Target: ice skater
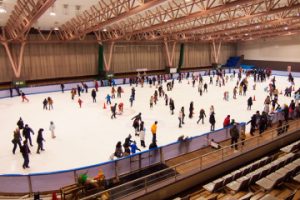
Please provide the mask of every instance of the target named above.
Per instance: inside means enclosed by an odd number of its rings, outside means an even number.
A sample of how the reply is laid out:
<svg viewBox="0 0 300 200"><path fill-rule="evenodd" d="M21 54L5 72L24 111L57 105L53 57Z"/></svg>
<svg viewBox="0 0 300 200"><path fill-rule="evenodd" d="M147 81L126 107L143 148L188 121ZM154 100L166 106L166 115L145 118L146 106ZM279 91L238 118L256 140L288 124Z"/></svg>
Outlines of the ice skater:
<svg viewBox="0 0 300 200"><path fill-rule="evenodd" d="M132 94L129 99L129 100L131 107L133 106L134 98L134 96Z"/></svg>
<svg viewBox="0 0 300 200"><path fill-rule="evenodd" d="M141 151L137 146L136 143L136 141L133 141L130 146L131 150L131 154L135 154L136 152L136 150Z"/></svg>
<svg viewBox="0 0 300 200"><path fill-rule="evenodd" d="M23 165L23 169L27 168L31 168L29 166L29 155L31 152L27 144L27 143L26 139L23 143L23 147L22 145L21 150L22 156L24 160Z"/></svg>
<svg viewBox="0 0 300 200"><path fill-rule="evenodd" d="M20 129L18 128L16 128L14 132L13 138L12 142L14 146L13 145L13 149L12 151L14 155L17 147L18 145L19 147L21 152L21 146L22 148L21 144L22 138L21 139Z"/></svg>
<svg viewBox="0 0 300 200"><path fill-rule="evenodd" d="M106 97L105 96L106 102L107 105L111 104L111 97L108 93Z"/></svg>
<svg viewBox="0 0 300 200"><path fill-rule="evenodd" d="M23 136L25 139L25 140L29 141L30 146L34 146L32 145L31 132L34 136L34 131L27 125L29 124L26 124L23 130Z"/></svg>
<svg viewBox="0 0 300 200"><path fill-rule="evenodd" d="M190 104L189 111L189 118L192 118L194 113L194 107L193 100Z"/></svg>
<svg viewBox="0 0 300 200"><path fill-rule="evenodd" d="M47 109L48 102L46 97L43 102L43 110L47 110L48 108Z"/></svg>
<svg viewBox="0 0 300 200"><path fill-rule="evenodd" d="M81 93L82 89L80 85L77 85L77 91L79 98L81 95Z"/></svg>
<svg viewBox="0 0 300 200"><path fill-rule="evenodd" d="M150 109L154 108L153 107L154 97L152 95L150 98Z"/></svg>
<svg viewBox="0 0 300 200"><path fill-rule="evenodd" d="M151 127L152 139L152 143L156 144L156 140L157 134L156 136L157 132L157 126L158 122L156 120L153 125Z"/></svg>
<svg viewBox="0 0 300 200"><path fill-rule="evenodd" d="M111 119L115 118L116 120L116 115L117 103L115 103L115 105L111 107L111 113L112 111Z"/></svg>
<svg viewBox="0 0 300 200"><path fill-rule="evenodd" d="M22 102L27 101L25 102L29 102L29 99L28 99L23 91L21 91Z"/></svg>
<svg viewBox="0 0 300 200"><path fill-rule="evenodd" d="M140 125L139 131L140 129L139 134L141 145L141 146L145 148L146 147L145 142L145 132L146 130L144 126L144 121L142 121Z"/></svg>
<svg viewBox="0 0 300 200"><path fill-rule="evenodd" d="M171 113L172 116L174 113L175 107L174 100L171 98L170 97L169 105Z"/></svg>
<svg viewBox="0 0 300 200"><path fill-rule="evenodd" d="M247 110L251 110L252 104L253 106L253 101L251 96L250 96L247 101Z"/></svg>
<svg viewBox="0 0 300 200"><path fill-rule="evenodd" d="M179 122L179 128L183 127L182 126L182 124L183 114L181 109L179 112L178 118Z"/></svg>
<svg viewBox="0 0 300 200"><path fill-rule="evenodd" d="M211 129L209 130L214 131L215 129L215 122L216 124L215 115L214 117L215 113L213 112L210 114L209 121L211 125Z"/></svg>
<svg viewBox="0 0 300 200"><path fill-rule="evenodd" d="M182 115L182 124L186 124L184 122L185 115L184 108L182 105L181 109Z"/></svg>
<svg viewBox="0 0 300 200"><path fill-rule="evenodd" d="M63 83L61 84L60 85L62 93L64 93L64 89L65 87Z"/></svg>
<svg viewBox="0 0 300 200"><path fill-rule="evenodd" d="M208 92L208 87L207 83L204 83L204 93L205 91Z"/></svg>
<svg viewBox="0 0 300 200"><path fill-rule="evenodd" d="M71 98L73 101L76 94L76 90L77 89L73 88L71 90Z"/></svg>
<svg viewBox="0 0 300 200"><path fill-rule="evenodd" d="M24 128L24 123L21 117L20 117L17 123L18 128L21 130Z"/></svg>
<svg viewBox="0 0 300 200"><path fill-rule="evenodd" d="M115 96L116 90L113 86L111 89L111 98L114 99L115 99Z"/></svg>
<svg viewBox="0 0 300 200"><path fill-rule="evenodd" d="M55 133L55 126L53 121L50 121L50 124L49 129L51 133L51 136L53 139L56 138Z"/></svg>
<svg viewBox="0 0 300 200"><path fill-rule="evenodd" d="M202 124L204 124L204 117L206 117L205 110L203 109L201 109L199 114L199 118L197 122L198 125L201 120L202 120Z"/></svg>
<svg viewBox="0 0 300 200"><path fill-rule="evenodd" d="M81 108L82 108L82 104L83 102L79 97L78 99L78 103L80 107Z"/></svg>
<svg viewBox="0 0 300 200"><path fill-rule="evenodd" d="M42 129L39 129L37 139L38 148L37 149L37 154L40 154L40 150L43 151L44 151L43 144L44 140L45 141L43 137L43 134L42 134L44 130L45 129L40 128Z"/></svg>
<svg viewBox="0 0 300 200"><path fill-rule="evenodd" d="M94 88L91 93L92 99L93 99L93 103L96 103L96 95L97 97L96 90Z"/></svg>
<svg viewBox="0 0 300 200"><path fill-rule="evenodd" d="M49 110L52 109L53 109L53 99L50 97L49 96L47 100L48 102Z"/></svg>

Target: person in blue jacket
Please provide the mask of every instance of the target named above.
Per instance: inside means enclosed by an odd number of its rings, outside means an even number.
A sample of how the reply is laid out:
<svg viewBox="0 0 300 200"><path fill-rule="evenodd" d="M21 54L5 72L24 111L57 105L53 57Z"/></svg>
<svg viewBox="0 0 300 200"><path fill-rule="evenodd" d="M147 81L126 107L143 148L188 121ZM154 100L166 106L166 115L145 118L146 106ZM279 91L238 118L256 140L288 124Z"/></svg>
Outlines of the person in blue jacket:
<svg viewBox="0 0 300 200"><path fill-rule="evenodd" d="M130 145L131 149L131 153L134 154L136 153L136 150L141 151L137 146L135 141L132 141L134 142Z"/></svg>

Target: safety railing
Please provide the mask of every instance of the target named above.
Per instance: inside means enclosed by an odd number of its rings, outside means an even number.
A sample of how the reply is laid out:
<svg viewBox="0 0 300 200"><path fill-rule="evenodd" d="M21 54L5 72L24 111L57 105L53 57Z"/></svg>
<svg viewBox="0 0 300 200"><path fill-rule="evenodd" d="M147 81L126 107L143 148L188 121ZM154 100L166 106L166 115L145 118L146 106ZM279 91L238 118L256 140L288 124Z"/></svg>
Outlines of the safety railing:
<svg viewBox="0 0 300 200"><path fill-rule="evenodd" d="M239 150L235 150L235 145L226 146L222 148L189 160L188 160L165 169L137 179L127 183L98 193L81 199L83 200L92 199L103 197L101 195L109 196L109 199L120 199L137 192L138 195L142 195L155 190L162 187L196 173L204 169L220 163L226 160L244 153L263 145L271 142L287 135L292 134L296 131L300 131L300 120L295 121L290 121L288 124L288 128L286 132L278 136L277 128L272 129L264 132L260 135L254 136L246 140L237 143L238 149Z"/></svg>
<svg viewBox="0 0 300 200"><path fill-rule="evenodd" d="M88 177L93 177L97 175L100 169L102 170L106 178L109 179L135 172L144 168L165 162L165 161L187 153L195 151L209 145L209 141L213 139L216 142L220 142L230 138L229 131L230 127L228 127L190 138L184 143L180 142L176 142L150 150L145 151L119 159L107 162L85 167L61 171L41 173L35 173L26 175L16 174L4 174L0 175L0 193L20 193L43 192L54 191L64 186L73 184L77 182L77 178L80 174L87 173ZM240 129L245 129L245 123L241 123L239 126Z"/></svg>

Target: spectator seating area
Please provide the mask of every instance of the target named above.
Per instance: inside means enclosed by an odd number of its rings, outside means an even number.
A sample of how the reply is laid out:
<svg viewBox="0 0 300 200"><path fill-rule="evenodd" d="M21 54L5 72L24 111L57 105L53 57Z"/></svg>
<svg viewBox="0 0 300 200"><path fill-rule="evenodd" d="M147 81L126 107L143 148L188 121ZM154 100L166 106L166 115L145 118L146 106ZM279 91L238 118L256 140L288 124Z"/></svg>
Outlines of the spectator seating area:
<svg viewBox="0 0 300 200"><path fill-rule="evenodd" d="M229 57L229 58L224 66L227 67L228 67L232 68L237 66L241 58L240 56L236 56L232 57Z"/></svg>
<svg viewBox="0 0 300 200"><path fill-rule="evenodd" d="M221 177L217 178L202 186L198 190L180 199L203 200L228 200L226 199L235 200L277 200L282 199L287 200L300 199L300 140L299 140L278 150L277 152L254 161L252 163L230 172Z"/></svg>

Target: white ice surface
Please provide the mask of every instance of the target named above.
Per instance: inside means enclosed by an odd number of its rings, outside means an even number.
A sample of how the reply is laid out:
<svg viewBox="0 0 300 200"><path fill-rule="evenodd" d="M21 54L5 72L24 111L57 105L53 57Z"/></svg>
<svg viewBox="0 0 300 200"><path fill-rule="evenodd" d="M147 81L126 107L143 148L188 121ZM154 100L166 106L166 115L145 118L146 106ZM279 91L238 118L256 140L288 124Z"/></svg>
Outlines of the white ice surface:
<svg viewBox="0 0 300 200"><path fill-rule="evenodd" d="M209 131L208 115L210 105L214 105L216 115L216 129L221 128L225 117L230 114L232 118L239 122L246 122L255 111L263 109L263 102L267 94L263 89L270 83L270 79L263 83L257 83L256 91L252 90L253 80L252 76L249 80L249 88L247 96L237 96L237 100L232 100L232 92L237 80L229 81L224 88L213 85L208 85L208 92L200 96L197 90L197 83L194 89L185 79L181 85L176 80L174 90L166 93L175 100L175 115L170 115L169 106L164 106L164 101L161 97L158 103L151 111L149 107L149 100L155 89L148 86L136 88L136 101L131 109L129 102L129 98L131 87L127 85L123 86L125 92L120 99L116 98L112 103L122 101L125 105L124 114L116 119L110 120L110 109L103 109L104 97L111 91L109 87L100 88L97 94L97 103L93 103L90 93L90 88L88 94L84 93L81 97L83 101L83 106L80 110L77 102L78 96L72 102L70 92L29 95L30 103L22 103L20 97L0 99L0 117L1 127L0 132L1 136L0 145L0 173L16 173L25 174L39 172L50 172L60 170L65 170L105 162L114 151L116 143L121 140L122 144L130 132L140 148L139 138L134 136L131 117L140 112L145 123L146 131L146 146L151 140L150 128L154 121L158 121L157 139L160 146L176 141L180 135L193 136L200 135ZM30 168L25 170L22 167L23 160L18 148L15 155L11 154L13 146L11 142L18 118L23 117L24 122L34 129L36 134L32 137L34 146L31 147ZM36 136L39 128L44 128L45 147L46 151L36 154ZM178 129L178 112L181 106L185 106L186 122L182 129ZM42 100L50 95L54 101L54 110L48 111L42 109ZM281 90L290 85L285 77L279 75L276 79L276 86ZM200 108L204 108L207 115L204 125L196 123ZM257 96L251 112L246 109L247 98ZM193 119L188 118L189 103L194 100L195 114ZM49 128L50 121L54 121L56 128L56 138L52 140ZM230 92L230 102L223 101L223 94L225 90ZM279 104L289 103L291 99L280 95ZM299 87L300 79L295 78L295 84ZM208 83L208 76L203 79Z"/></svg>

